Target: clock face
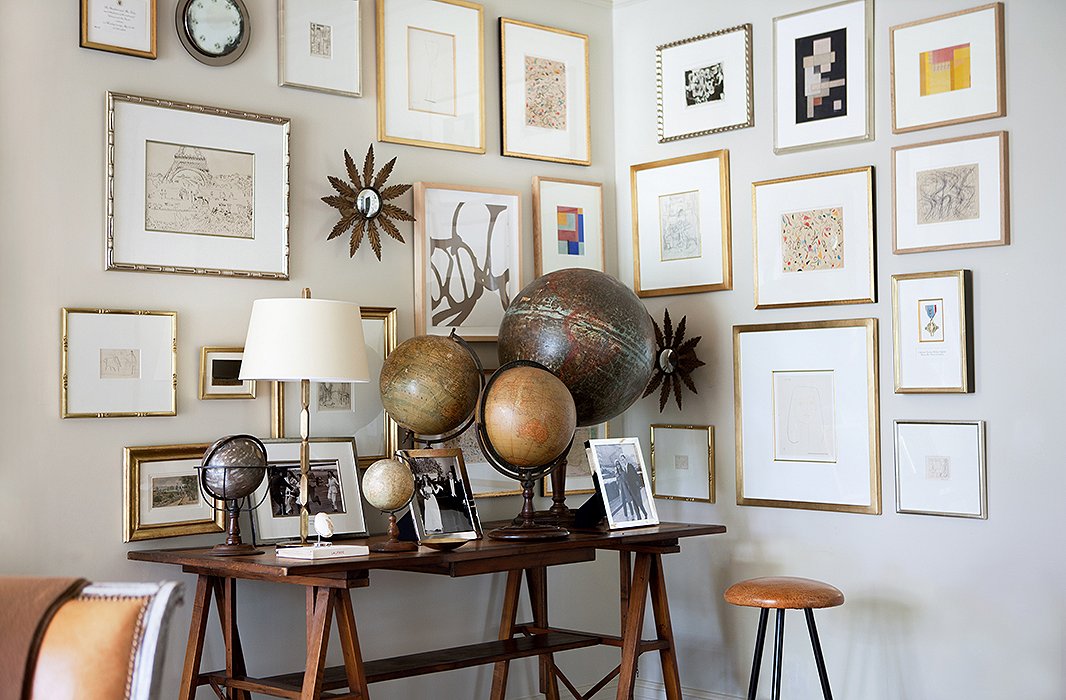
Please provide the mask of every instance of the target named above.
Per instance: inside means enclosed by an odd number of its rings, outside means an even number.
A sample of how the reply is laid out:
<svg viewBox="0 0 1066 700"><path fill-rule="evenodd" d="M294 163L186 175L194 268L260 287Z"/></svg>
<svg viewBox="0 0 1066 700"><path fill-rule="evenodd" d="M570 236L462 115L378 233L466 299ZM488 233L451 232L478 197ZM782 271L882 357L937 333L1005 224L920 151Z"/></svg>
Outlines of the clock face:
<svg viewBox="0 0 1066 700"><path fill-rule="evenodd" d="M236 0L193 0L187 6L185 12L185 30L190 41L198 50L210 56L225 56L231 53L240 45L247 30L245 16Z"/></svg>

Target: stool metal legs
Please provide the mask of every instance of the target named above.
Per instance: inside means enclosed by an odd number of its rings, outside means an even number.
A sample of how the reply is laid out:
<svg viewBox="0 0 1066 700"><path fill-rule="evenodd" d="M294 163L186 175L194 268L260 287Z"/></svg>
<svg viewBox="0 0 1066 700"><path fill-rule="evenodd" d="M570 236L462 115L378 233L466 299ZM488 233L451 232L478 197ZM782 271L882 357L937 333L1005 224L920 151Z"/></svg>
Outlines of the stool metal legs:
<svg viewBox="0 0 1066 700"><path fill-rule="evenodd" d="M775 637L774 660L772 682L772 700L780 700L781 688L782 664L784 635L785 609L776 609Z"/></svg>
<svg viewBox="0 0 1066 700"><path fill-rule="evenodd" d="M760 617L758 630L754 653L754 658L750 678L747 700L755 700L757 691L758 680L764 645L768 614L768 609L764 608L760 610Z"/></svg>
<svg viewBox="0 0 1066 700"><path fill-rule="evenodd" d="M774 655L772 685L772 700L780 700L782 671L785 609L776 609ZM747 700L756 700L757 689L765 640L769 609L763 607L761 610L747 697ZM806 608L804 612L816 662L824 700L833 700L812 609Z"/></svg>
<svg viewBox="0 0 1066 700"><path fill-rule="evenodd" d="M832 700L832 696L816 627L812 609L806 608L804 611L815 657L823 694L824 700Z"/></svg>

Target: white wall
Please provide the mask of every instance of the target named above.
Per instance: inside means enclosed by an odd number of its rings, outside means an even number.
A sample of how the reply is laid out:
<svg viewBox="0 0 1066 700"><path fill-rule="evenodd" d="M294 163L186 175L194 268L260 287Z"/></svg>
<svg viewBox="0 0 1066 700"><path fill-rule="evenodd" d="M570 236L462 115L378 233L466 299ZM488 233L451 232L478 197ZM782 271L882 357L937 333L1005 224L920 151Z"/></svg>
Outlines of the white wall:
<svg viewBox="0 0 1066 700"><path fill-rule="evenodd" d="M658 502L661 518L726 523L729 534L690 544L667 564L684 685L693 697L744 696L757 614L722 604L721 593L732 582L749 576L785 574L825 579L845 591L847 604L817 616L836 697L869 699L936 698L1057 700L1066 697L1063 642L1066 563L1062 553L1064 470L1056 441L1063 420L1061 367L1064 236L1059 209L1060 117L1066 104L1061 88L1046 82L1066 57L1058 36L1066 18L1066 5L1056 0L1006 1L1007 118L895 136L890 131L888 32L889 26L976 5L968 0L881 0L875 7L876 141L782 156L772 154L772 18L820 4L803 0L724 1L622 0L614 15L617 219L620 278L632 280L629 165L726 147L731 159L734 291L647 300L654 317L667 307L676 320L687 313L691 335L703 334L699 356L709 364L695 373L700 395L686 395L684 413L668 407L661 422L705 422L717 426L718 503L712 506ZM880 321L881 424L884 515L875 516L735 506L731 325L871 316ZM753 311L750 182L757 180L871 164L876 168L878 304ZM1009 130L1012 190L1012 244L1008 247L899 256L891 255L890 147L1001 129ZM907 396L892 394L890 275L957 268L974 270L976 391L973 395ZM754 25L755 128L661 145L656 143L654 50L656 45L748 22ZM898 418L987 419L989 519L984 521L895 514L892 421ZM801 614L789 617L783 696L793 698L821 697ZM626 431L646 439L647 425L660 417L651 398L627 412ZM641 667L643 678L660 678L658 667L648 658ZM770 693L767 665L760 694Z"/></svg>

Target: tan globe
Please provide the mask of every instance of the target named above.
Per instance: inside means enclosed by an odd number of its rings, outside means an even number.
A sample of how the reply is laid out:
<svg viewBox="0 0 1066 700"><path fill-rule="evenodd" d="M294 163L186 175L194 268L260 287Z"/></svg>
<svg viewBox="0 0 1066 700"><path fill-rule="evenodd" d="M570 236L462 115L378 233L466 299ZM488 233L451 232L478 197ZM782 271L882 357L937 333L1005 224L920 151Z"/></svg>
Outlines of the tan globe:
<svg viewBox="0 0 1066 700"><path fill-rule="evenodd" d="M383 459L370 464L363 477L362 487L364 499L374 507L384 512L392 512L404 507L414 494L414 481L412 473L406 464L395 459Z"/></svg>
<svg viewBox="0 0 1066 700"><path fill-rule="evenodd" d="M477 366L469 353L456 342L445 337L427 336L412 337L395 349L383 363L379 386L384 408L397 423L419 435L431 436L445 434L460 426L474 411L480 390L480 379Z"/></svg>
<svg viewBox="0 0 1066 700"><path fill-rule="evenodd" d="M505 369L495 377L485 401L484 415L482 419L489 442L503 460L512 466L520 468L534 467L551 463L563 455L575 432L577 418L574 400L569 390L554 374L536 367L516 366Z"/></svg>

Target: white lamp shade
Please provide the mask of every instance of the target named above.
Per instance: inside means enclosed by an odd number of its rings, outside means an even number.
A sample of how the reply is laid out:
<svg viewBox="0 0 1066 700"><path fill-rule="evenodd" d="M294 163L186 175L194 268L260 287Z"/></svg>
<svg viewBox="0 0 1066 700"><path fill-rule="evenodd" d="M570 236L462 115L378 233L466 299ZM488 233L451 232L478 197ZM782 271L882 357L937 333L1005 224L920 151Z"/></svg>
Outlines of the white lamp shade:
<svg viewBox="0 0 1066 700"><path fill-rule="evenodd" d="M254 300L248 328L240 374L242 380L300 381L304 379L321 382L369 382L369 376L360 309L357 304L331 300L296 298Z"/></svg>

